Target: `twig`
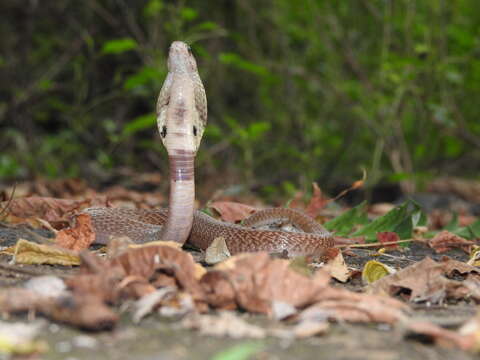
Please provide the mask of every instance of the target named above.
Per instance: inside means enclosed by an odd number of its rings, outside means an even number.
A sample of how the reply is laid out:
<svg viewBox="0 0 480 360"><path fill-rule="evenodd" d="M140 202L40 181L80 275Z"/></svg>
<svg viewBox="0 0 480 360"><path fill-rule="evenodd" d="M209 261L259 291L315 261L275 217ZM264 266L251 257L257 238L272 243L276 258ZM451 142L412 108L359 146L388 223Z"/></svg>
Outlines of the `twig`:
<svg viewBox="0 0 480 360"><path fill-rule="evenodd" d="M401 240L388 242L380 243L380 242L365 244L357 244L345 245L341 245L335 246L338 248L350 248L355 247L353 248L368 247L381 247L391 245L395 245L397 244L417 241L419 240L413 239L404 239L406 240Z"/></svg>

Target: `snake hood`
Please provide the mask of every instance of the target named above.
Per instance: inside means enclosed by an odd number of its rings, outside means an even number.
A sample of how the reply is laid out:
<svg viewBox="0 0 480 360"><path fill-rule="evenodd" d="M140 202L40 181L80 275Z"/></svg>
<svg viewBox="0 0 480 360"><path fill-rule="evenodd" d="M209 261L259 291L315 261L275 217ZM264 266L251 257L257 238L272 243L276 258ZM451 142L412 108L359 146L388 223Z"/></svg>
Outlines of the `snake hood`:
<svg viewBox="0 0 480 360"><path fill-rule="evenodd" d="M196 154L207 122L207 103L205 91L197 69L196 62L188 45L180 41L174 41L170 47L168 61L168 67L169 71L159 95L157 103L157 122L162 141L169 154L182 153Z"/></svg>

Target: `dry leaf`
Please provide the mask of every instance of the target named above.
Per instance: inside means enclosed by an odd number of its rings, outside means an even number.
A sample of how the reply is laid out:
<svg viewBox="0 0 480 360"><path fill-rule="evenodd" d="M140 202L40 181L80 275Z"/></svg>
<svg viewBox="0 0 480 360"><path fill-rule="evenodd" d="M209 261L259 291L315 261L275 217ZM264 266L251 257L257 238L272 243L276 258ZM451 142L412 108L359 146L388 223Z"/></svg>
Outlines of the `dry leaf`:
<svg viewBox="0 0 480 360"><path fill-rule="evenodd" d="M474 266L480 266L480 246L474 245L471 251L469 259L467 263L468 264Z"/></svg>
<svg viewBox="0 0 480 360"><path fill-rule="evenodd" d="M15 263L30 264L47 264L52 265L75 266L80 264L80 258L76 253L70 250L51 245L39 244L22 239L20 239L15 246L6 249L0 252L9 255L13 255L13 260Z"/></svg>
<svg viewBox="0 0 480 360"><path fill-rule="evenodd" d="M378 241L383 244L384 243L388 243L397 242L401 239L400 238L398 234L394 232L390 232L386 231L388 232L378 232L376 236ZM397 249L399 248L398 244L390 244L386 246L389 249Z"/></svg>
<svg viewBox="0 0 480 360"><path fill-rule="evenodd" d="M329 199L323 196L323 194L321 190L316 182L313 182L312 185L313 189L313 193L311 198L304 212L308 215L314 219L318 216L319 216L320 212L325 206L329 201Z"/></svg>
<svg viewBox="0 0 480 360"><path fill-rule="evenodd" d="M466 253L470 253L472 247L475 243L472 241L467 240L446 230L439 232L434 238L427 241L428 245L438 253L444 252L452 248L460 248L466 252Z"/></svg>
<svg viewBox="0 0 480 360"><path fill-rule="evenodd" d="M83 329L96 331L105 330L110 330L114 327L118 320L118 316L109 309L98 297L87 294L83 295L59 297L50 302L41 304L39 309L43 314L56 321L69 324Z"/></svg>
<svg viewBox="0 0 480 360"><path fill-rule="evenodd" d="M337 255L331 260L327 264L323 269L332 276L332 277L341 282L346 282L350 278L351 272L347 267L341 252L339 249L334 249L337 250Z"/></svg>
<svg viewBox="0 0 480 360"><path fill-rule="evenodd" d="M463 281L457 281L446 278L445 276L450 275L455 271L462 273L479 272L475 268L463 263L451 260L440 262L436 262L429 258L425 259L417 263L411 265L391 275L382 278L368 286L367 291L374 294L383 294L396 295L401 293L412 302L427 301L434 304L441 303L447 298L452 298L457 299L469 297L479 301L480 292L478 280L471 278L471 282Z"/></svg>
<svg viewBox="0 0 480 360"><path fill-rule="evenodd" d="M205 251L205 262L211 265L219 263L225 260L231 256L230 252L226 244L224 237L215 238Z"/></svg>
<svg viewBox="0 0 480 360"><path fill-rule="evenodd" d="M77 201L79 200L62 199L47 197L43 197L31 196L33 197L20 198L16 198L11 201L8 207L8 213L17 217L24 218L28 218L37 217L46 220L51 223L60 222L68 222L70 216L75 212L92 205L90 200ZM6 206L7 202L0 203L0 209Z"/></svg>
<svg viewBox="0 0 480 360"><path fill-rule="evenodd" d="M55 242L58 246L75 251L79 251L88 248L95 240L95 231L92 224L90 215L84 214L80 214L75 217L75 223L74 227L61 230L57 233L56 237Z"/></svg>
<svg viewBox="0 0 480 360"><path fill-rule="evenodd" d="M362 273L362 279L365 284L370 284L388 275L394 274L396 271L395 269L380 262L373 260L369 260L364 266Z"/></svg>
<svg viewBox="0 0 480 360"><path fill-rule="evenodd" d="M133 323L139 323L141 319L153 311L156 307L160 306L161 302L165 300L168 296L172 296L178 291L173 287L164 287L144 296L138 300L136 302L134 306L135 308L133 316Z"/></svg>
<svg viewBox="0 0 480 360"><path fill-rule="evenodd" d="M208 207L213 209L219 213L223 221L234 223L240 222L242 220L255 212L257 209L251 206L235 202L225 201L216 201L209 204Z"/></svg>
<svg viewBox="0 0 480 360"><path fill-rule="evenodd" d="M388 323L392 324L406 319L406 313L410 309L406 305L399 301L385 296L379 296L355 293L344 289L330 287L318 295L315 303L301 312L300 317L303 319L321 319L325 317L333 320L355 322L375 322Z"/></svg>
<svg viewBox="0 0 480 360"><path fill-rule="evenodd" d="M82 254L81 274L67 280L69 287L77 294L94 294L105 302L116 302L120 297L139 298L155 291L159 287L171 286L191 294L200 310L204 310L203 301L203 292L198 283L198 277L204 274L205 270L195 263L191 255L183 251L169 246L158 245L131 249L108 261L103 261L92 254L87 252Z"/></svg>
<svg viewBox="0 0 480 360"><path fill-rule="evenodd" d="M35 291L29 289L21 288L6 288L4 289L0 289L0 313L13 313L24 312L37 309L41 303L51 301L51 299L40 295Z"/></svg>
<svg viewBox="0 0 480 360"><path fill-rule="evenodd" d="M474 336L465 336L453 331L445 329L433 323L424 321L416 321L407 324L407 330L411 332L425 336L429 336L436 344L444 347L453 348L451 347L458 348L464 350L469 350L473 348L475 344Z"/></svg>
<svg viewBox="0 0 480 360"><path fill-rule="evenodd" d="M214 270L207 273L201 280L202 286L207 295L207 300L211 306L230 309L236 304L249 311L264 313L272 313L272 301L281 301L296 307L303 307L312 302L318 292L325 288L329 281L329 274L319 270L313 277L308 277L295 271L288 260L270 258L267 253L260 252L253 254L245 254L228 259L229 269L225 270Z"/></svg>
<svg viewBox="0 0 480 360"><path fill-rule="evenodd" d="M50 297L54 298L62 295L66 295L66 285L64 281L59 277L51 275L47 275L43 276L38 276L30 279L22 285L26 288L36 293L41 296Z"/></svg>

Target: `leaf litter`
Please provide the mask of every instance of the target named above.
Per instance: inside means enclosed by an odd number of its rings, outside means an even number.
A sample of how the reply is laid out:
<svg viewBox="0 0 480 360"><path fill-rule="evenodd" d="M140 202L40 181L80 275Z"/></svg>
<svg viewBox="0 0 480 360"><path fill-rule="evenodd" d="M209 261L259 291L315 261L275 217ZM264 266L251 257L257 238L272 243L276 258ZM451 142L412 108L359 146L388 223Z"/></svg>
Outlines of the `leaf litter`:
<svg viewBox="0 0 480 360"><path fill-rule="evenodd" d="M437 261L427 258L410 264L402 269L375 261L363 269L367 285L363 288L355 286L350 290L362 268L348 263L358 255L350 244L379 240L378 246L385 245L381 252L370 253L370 257L405 252L402 241L414 237L418 244L426 244L437 252L451 251L456 247L473 254L478 235L475 221L463 227L453 222L449 230L441 231L427 227L428 220L416 203L410 201L392 208L370 220L367 205L363 203L326 222L324 226L333 232L344 250L334 249L325 266L315 266L304 260L273 258L267 253L240 254L232 257L222 247L220 238L213 252L223 256L215 266L204 268L187 252L161 243L133 247L127 242L111 241L108 257L100 256L89 250L95 236L87 216L77 216L75 225L72 220L81 209L107 200L84 200L81 196L78 200L32 197L11 200L6 218L10 223L27 222L34 228L51 226L55 231L55 244L40 244L22 239L3 252L14 256L17 263L75 265L81 263L76 275L62 279L56 278L18 288L0 289L0 312L5 313L38 312L52 320L91 330L106 330L119 326L117 310L122 304L129 304L131 316L135 324L154 313L179 319L181 326L197 330L206 335L259 338L270 336L297 338L320 335L329 332L329 322L386 323L404 330L405 337L420 335L431 338L436 344L472 351L479 351L478 329L480 325L478 316L472 318L456 330L446 329L432 322L415 320L411 304L449 304L461 301L476 303L480 301L479 271L475 266L446 257ZM239 222L253 213L256 208L237 202L217 201L209 205L226 221ZM322 221L323 211L329 202L315 185L314 195L304 208L313 216ZM145 201L145 196L116 187L109 190L118 203L132 203L136 206ZM248 317L238 315L238 311L264 314L277 321L277 325L268 327L251 324ZM74 186L67 191L86 193L89 188ZM42 293L38 288L51 286L53 290ZM148 202L147 206L156 207L161 200ZM70 256L74 261L58 260ZM97 199L103 195L90 192ZM342 253L348 257L345 262Z"/></svg>

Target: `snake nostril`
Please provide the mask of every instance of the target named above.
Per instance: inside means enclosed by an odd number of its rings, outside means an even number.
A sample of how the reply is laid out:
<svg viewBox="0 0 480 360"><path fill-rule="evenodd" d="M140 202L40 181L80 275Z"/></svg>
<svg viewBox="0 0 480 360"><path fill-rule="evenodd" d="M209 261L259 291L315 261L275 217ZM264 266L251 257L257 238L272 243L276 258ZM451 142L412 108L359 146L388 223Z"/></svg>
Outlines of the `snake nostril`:
<svg viewBox="0 0 480 360"><path fill-rule="evenodd" d="M160 134L162 138L165 138L167 134L167 129L165 125L162 127L162 130Z"/></svg>
<svg viewBox="0 0 480 360"><path fill-rule="evenodd" d="M193 135L196 136L197 136L197 127L195 126L193 126Z"/></svg>

